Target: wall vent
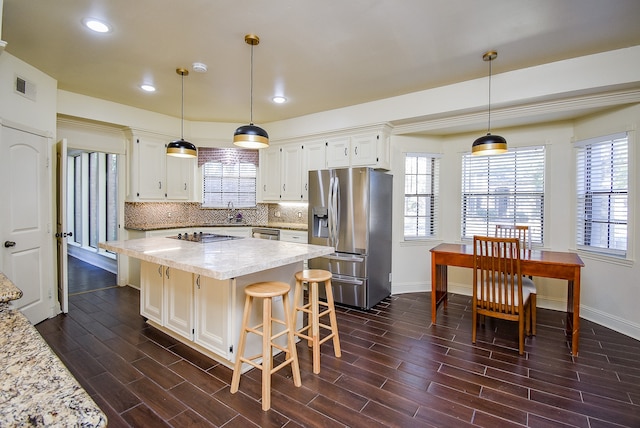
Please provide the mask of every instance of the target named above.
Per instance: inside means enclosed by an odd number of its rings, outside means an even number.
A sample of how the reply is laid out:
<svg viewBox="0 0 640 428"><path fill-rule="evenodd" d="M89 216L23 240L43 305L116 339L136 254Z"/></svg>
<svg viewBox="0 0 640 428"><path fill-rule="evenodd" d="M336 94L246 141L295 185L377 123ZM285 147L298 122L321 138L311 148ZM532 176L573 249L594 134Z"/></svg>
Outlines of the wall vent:
<svg viewBox="0 0 640 428"><path fill-rule="evenodd" d="M36 85L32 82L18 76L17 75L15 83L15 92L33 101L36 101L36 96L37 92Z"/></svg>

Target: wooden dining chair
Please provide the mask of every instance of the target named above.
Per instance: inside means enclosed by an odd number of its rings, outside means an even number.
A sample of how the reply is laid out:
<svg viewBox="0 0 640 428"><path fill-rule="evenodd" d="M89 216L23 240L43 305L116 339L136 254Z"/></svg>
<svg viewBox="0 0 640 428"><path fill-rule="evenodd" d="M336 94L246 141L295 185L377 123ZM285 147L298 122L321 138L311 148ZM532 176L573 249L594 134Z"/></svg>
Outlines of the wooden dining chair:
<svg viewBox="0 0 640 428"><path fill-rule="evenodd" d="M495 236L505 238L519 238L521 249L531 250L531 232L528 225L497 224L495 227ZM532 334L536 336L536 329L535 329L537 314L537 299L536 292L534 291L531 297L531 316ZM525 281L525 285L532 286L534 290L535 290L535 286L532 282L533 279L530 275Z"/></svg>
<svg viewBox="0 0 640 428"><path fill-rule="evenodd" d="M518 238L520 241L521 248L531 250L531 237L530 233L529 226L523 225L517 225L497 224L495 227L495 236L505 238Z"/></svg>
<svg viewBox="0 0 640 428"><path fill-rule="evenodd" d="M521 273L521 263L520 242L518 238L507 238L474 236L474 258L472 312L472 343L476 343L478 316L485 316L518 322L519 344L519 354L524 355L524 335L530 333L532 293L535 293L535 285L526 283Z"/></svg>

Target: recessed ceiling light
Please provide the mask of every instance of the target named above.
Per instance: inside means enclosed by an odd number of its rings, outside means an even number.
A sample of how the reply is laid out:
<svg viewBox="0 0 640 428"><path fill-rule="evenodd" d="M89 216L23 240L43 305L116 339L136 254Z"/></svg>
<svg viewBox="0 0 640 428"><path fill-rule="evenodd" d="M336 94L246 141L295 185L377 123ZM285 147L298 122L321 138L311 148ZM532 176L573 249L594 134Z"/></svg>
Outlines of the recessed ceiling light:
<svg viewBox="0 0 640 428"><path fill-rule="evenodd" d="M285 103L287 100L285 97L281 96L274 96L272 99L273 102L279 104Z"/></svg>
<svg viewBox="0 0 640 428"><path fill-rule="evenodd" d="M153 92L157 89L155 87L149 84L143 84L139 87L143 90L147 92Z"/></svg>
<svg viewBox="0 0 640 428"><path fill-rule="evenodd" d="M82 21L85 26L93 31L101 33L106 33L111 31L111 27L106 23L96 19L91 18L87 18Z"/></svg>

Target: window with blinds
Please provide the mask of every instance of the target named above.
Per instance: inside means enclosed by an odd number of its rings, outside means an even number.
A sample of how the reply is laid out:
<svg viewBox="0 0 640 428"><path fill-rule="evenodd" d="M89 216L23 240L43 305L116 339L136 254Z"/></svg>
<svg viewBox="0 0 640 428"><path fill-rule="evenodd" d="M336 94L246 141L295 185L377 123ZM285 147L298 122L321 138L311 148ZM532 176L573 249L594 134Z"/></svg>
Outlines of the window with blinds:
<svg viewBox="0 0 640 428"><path fill-rule="evenodd" d="M626 132L576 143L576 230L576 244L579 249L604 253L610 255L625 257L627 253L628 237L628 178L629 174L628 161L628 137Z"/></svg>
<svg viewBox="0 0 640 428"><path fill-rule="evenodd" d="M435 237L437 233L437 223L439 180L439 157L434 155L419 153L405 153L405 160L404 239L415 239Z"/></svg>
<svg viewBox="0 0 640 428"><path fill-rule="evenodd" d="M513 149L504 154L489 156L474 156L469 153L462 156L462 192L461 235L462 239L472 239L474 235L495 236L495 225L500 224L529 226L532 245L542 245L544 226L544 185L545 151L543 146L530 147Z"/></svg>
<svg viewBox="0 0 640 428"><path fill-rule="evenodd" d="M230 149L204 148L198 148L198 163L203 169L203 187L202 206L208 208L227 208L232 204L234 208L250 208L256 206L257 175L258 155L257 150Z"/></svg>

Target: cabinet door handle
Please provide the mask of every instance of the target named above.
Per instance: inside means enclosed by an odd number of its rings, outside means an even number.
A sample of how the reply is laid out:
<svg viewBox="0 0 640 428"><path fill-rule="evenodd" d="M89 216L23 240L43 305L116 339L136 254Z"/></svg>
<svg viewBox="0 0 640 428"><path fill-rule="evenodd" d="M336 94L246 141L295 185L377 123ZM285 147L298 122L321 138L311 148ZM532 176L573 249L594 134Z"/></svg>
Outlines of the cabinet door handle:
<svg viewBox="0 0 640 428"><path fill-rule="evenodd" d="M344 155L345 157L348 156L347 148L345 147L344 151Z"/></svg>
<svg viewBox="0 0 640 428"><path fill-rule="evenodd" d="M162 276L162 266L159 266L158 268L158 272L159 276L163 277Z"/></svg>
<svg viewBox="0 0 640 428"><path fill-rule="evenodd" d="M169 280L169 272L170 268L168 267L166 267L165 274L166 272L166 276Z"/></svg>
<svg viewBox="0 0 640 428"><path fill-rule="evenodd" d="M162 187L162 182L161 181L157 182L159 183L159 189L163 188Z"/></svg>
<svg viewBox="0 0 640 428"><path fill-rule="evenodd" d="M283 184L283 191L286 191L286 184L287 183Z"/></svg>
<svg viewBox="0 0 640 428"><path fill-rule="evenodd" d="M356 146L354 151L356 156L358 155L358 146Z"/></svg>
<svg viewBox="0 0 640 428"><path fill-rule="evenodd" d="M200 275L198 275L196 279L196 284L198 289L200 289Z"/></svg>
<svg viewBox="0 0 640 428"><path fill-rule="evenodd" d="M184 189L186 192L187 188L187 183L185 183L184 185Z"/></svg>

